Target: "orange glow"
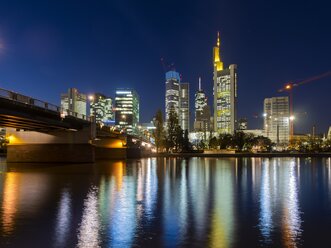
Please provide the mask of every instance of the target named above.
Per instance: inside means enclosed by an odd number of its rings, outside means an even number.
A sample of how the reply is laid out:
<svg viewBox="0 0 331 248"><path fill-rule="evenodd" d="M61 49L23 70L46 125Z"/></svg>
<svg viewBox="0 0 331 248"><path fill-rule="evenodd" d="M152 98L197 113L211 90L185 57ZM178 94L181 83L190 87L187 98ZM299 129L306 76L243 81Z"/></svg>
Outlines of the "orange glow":
<svg viewBox="0 0 331 248"><path fill-rule="evenodd" d="M9 144L22 144L23 142L16 136L12 134L9 135L8 133L7 139L9 142Z"/></svg>
<svg viewBox="0 0 331 248"><path fill-rule="evenodd" d="M113 163L111 166L111 170L112 174L115 178L116 186L117 191L120 191L122 187L123 181L123 176L127 173L125 173L126 171L125 170L126 168L123 162L121 161L120 161Z"/></svg>
<svg viewBox="0 0 331 248"><path fill-rule="evenodd" d="M3 202L2 207L3 211L2 222L3 230L4 232L9 234L13 232L14 226L14 219L17 212L17 209L19 194L18 186L20 179L19 175L16 173L7 173L5 180L3 198Z"/></svg>
<svg viewBox="0 0 331 248"><path fill-rule="evenodd" d="M123 144L121 140L117 140L113 142L109 145L109 148L123 148Z"/></svg>
<svg viewBox="0 0 331 248"><path fill-rule="evenodd" d="M291 84L287 84L285 87L286 90L290 90L292 87L292 85Z"/></svg>

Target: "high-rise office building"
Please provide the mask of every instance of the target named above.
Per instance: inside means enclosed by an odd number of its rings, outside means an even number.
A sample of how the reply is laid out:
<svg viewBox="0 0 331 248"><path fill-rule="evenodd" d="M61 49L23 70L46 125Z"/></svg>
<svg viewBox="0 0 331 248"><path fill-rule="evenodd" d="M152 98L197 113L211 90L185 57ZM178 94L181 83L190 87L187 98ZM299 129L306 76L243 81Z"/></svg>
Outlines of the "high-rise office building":
<svg viewBox="0 0 331 248"><path fill-rule="evenodd" d="M233 134L236 129L236 119L237 109L236 105L237 101L237 65L233 64L230 65L229 68L224 68L222 60L220 54L220 41L219 34L218 32L217 45L213 48L214 69L214 73L213 78L214 84L213 89L214 93L214 131L220 133L226 133Z"/></svg>
<svg viewBox="0 0 331 248"><path fill-rule="evenodd" d="M133 133L137 132L137 128L139 121L139 97L136 91L132 89L118 89L117 91L116 89L115 102L115 125L119 128L123 130L127 133Z"/></svg>
<svg viewBox="0 0 331 248"><path fill-rule="evenodd" d="M166 82L165 103L165 108L166 122L168 121L170 112L174 112L178 115L176 116L179 117L180 100L179 96L180 92L180 85L179 87L180 81L180 76L178 72L174 71L170 71L166 73Z"/></svg>
<svg viewBox="0 0 331 248"><path fill-rule="evenodd" d="M201 78L199 78L199 86L198 90L195 94L195 115L194 126L194 130L198 132L199 131L205 132L206 131L210 131L210 109L207 102L207 98L205 93L201 88Z"/></svg>
<svg viewBox="0 0 331 248"><path fill-rule="evenodd" d="M290 128L290 124L289 97L273 97L271 98L266 98L264 101L264 129L265 135L271 139L274 142L278 144L286 144L289 142Z"/></svg>
<svg viewBox="0 0 331 248"><path fill-rule="evenodd" d="M104 95L99 93L95 93L89 100L90 100L90 116L95 116L96 123L99 123L105 125L109 125L114 122L113 100L111 97L107 97Z"/></svg>
<svg viewBox="0 0 331 248"><path fill-rule="evenodd" d="M63 113L66 115L76 115L81 118L85 118L87 114L86 105L87 107L87 98L85 94L79 93L77 89L75 88L69 88L67 93L62 93L61 96L61 108L63 109Z"/></svg>
<svg viewBox="0 0 331 248"><path fill-rule="evenodd" d="M166 123L169 119L169 112L175 112L178 118L179 124L183 130L189 130L190 127L189 122L189 83L181 83L180 74L175 71L168 71L166 74L166 84L165 101L165 105Z"/></svg>
<svg viewBox="0 0 331 248"><path fill-rule="evenodd" d="M190 131L189 118L189 83L180 83L180 98L179 118L179 124L183 130L187 130Z"/></svg>

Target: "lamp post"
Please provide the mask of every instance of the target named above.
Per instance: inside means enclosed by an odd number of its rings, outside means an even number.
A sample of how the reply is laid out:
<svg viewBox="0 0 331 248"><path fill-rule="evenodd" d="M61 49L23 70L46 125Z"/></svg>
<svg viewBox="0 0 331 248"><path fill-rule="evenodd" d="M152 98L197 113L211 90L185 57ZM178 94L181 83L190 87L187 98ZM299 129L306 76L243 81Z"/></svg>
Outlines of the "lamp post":
<svg viewBox="0 0 331 248"><path fill-rule="evenodd" d="M121 115L122 125L122 130L123 130L127 131L125 130L126 128L125 129L126 125L126 115L124 114Z"/></svg>
<svg viewBox="0 0 331 248"><path fill-rule="evenodd" d="M91 142L95 139L96 135L96 115L95 106L92 106L93 103L94 105L94 97L93 95L89 95L88 98L90 102L90 113L91 129ZM91 114L91 107L93 111L92 113L94 114Z"/></svg>

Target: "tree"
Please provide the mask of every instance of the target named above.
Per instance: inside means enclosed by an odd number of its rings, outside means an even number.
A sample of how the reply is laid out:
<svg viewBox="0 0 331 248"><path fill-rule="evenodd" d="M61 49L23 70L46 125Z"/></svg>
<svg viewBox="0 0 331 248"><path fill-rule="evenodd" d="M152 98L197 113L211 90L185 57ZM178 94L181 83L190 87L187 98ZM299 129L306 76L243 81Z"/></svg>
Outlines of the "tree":
<svg viewBox="0 0 331 248"><path fill-rule="evenodd" d="M166 140L167 146L167 150L175 148L176 152L178 148L178 142L180 134L179 134L181 129L178 124L178 118L176 112L172 111L169 112L169 117L167 123L167 135Z"/></svg>
<svg viewBox="0 0 331 248"><path fill-rule="evenodd" d="M219 137L219 141L220 149L225 149L232 145L232 140L233 138L231 134L220 134Z"/></svg>
<svg viewBox="0 0 331 248"><path fill-rule="evenodd" d="M260 151L265 151L269 152L272 151L272 147L275 145L269 138L262 136L256 136L258 137L254 137L253 142L254 145L259 147Z"/></svg>
<svg viewBox="0 0 331 248"><path fill-rule="evenodd" d="M244 146L246 142L246 137L245 133L244 133L240 131L236 132L235 132L232 139L232 146L236 148L237 150L242 151Z"/></svg>
<svg viewBox="0 0 331 248"><path fill-rule="evenodd" d="M156 128L153 133L154 138L157 152L159 152L159 149L163 147L165 142L165 135L163 123L163 115L161 110L159 109L156 113L155 117L153 119L153 123Z"/></svg>
<svg viewBox="0 0 331 248"><path fill-rule="evenodd" d="M219 143L216 137L214 137L210 139L209 142L209 148L216 149Z"/></svg>
<svg viewBox="0 0 331 248"><path fill-rule="evenodd" d="M187 128L184 133L183 144L182 150L185 151L190 151L192 148L191 143L189 141L188 132Z"/></svg>

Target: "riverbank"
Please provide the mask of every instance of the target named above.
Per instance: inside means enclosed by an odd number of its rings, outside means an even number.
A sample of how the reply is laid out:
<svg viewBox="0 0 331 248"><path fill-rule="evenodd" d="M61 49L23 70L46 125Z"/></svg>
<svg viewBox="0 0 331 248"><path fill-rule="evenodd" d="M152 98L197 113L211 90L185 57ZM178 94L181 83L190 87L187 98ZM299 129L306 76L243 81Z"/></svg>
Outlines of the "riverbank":
<svg viewBox="0 0 331 248"><path fill-rule="evenodd" d="M289 152L283 153L285 152L277 153L220 153L214 152L216 153L164 153L152 154L148 157L331 157L331 153L293 153Z"/></svg>

